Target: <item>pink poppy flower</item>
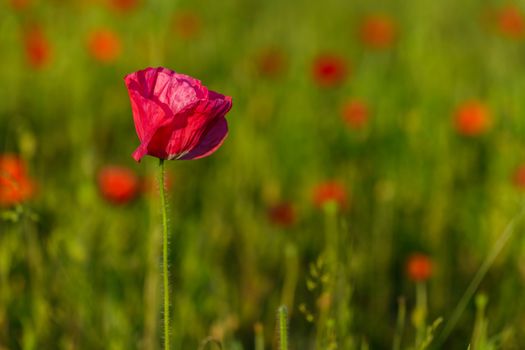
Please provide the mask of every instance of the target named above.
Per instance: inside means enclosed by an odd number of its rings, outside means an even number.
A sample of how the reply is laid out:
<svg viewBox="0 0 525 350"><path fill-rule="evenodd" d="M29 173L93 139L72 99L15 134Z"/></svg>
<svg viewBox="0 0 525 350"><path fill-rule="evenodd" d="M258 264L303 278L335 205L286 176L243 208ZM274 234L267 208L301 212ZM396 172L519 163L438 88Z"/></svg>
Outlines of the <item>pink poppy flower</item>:
<svg viewBox="0 0 525 350"><path fill-rule="evenodd" d="M196 159L208 156L217 150L222 144L228 133L227 123L225 116L232 106L232 98L209 90L198 80L186 75L177 73L162 67L149 68L129 74L124 78L130 98L136 131L141 143L132 155L135 160L140 161L143 156L148 155L163 159L174 160L183 160Z"/></svg>

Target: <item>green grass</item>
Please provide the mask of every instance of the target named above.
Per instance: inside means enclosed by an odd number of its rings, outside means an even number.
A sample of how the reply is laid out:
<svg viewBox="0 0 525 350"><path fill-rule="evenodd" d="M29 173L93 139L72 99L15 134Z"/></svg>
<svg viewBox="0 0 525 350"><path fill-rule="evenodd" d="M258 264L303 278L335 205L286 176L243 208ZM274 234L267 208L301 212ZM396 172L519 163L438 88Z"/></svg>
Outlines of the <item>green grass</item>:
<svg viewBox="0 0 525 350"><path fill-rule="evenodd" d="M138 165L130 156L138 144L123 75L151 65L161 65L197 77L212 89L233 97L233 107L228 116L230 135L219 151L205 160L165 162L174 182L169 191L171 316L172 349L218 348L216 338L226 350L277 347L275 314L280 305L288 305L288 349L389 349L414 349L428 341L430 349L447 326L462 296L508 223L523 207L523 193L511 182L516 167L525 162L525 53L522 42L504 37L484 21L486 11L501 3L469 1L320 1L143 1L141 6L128 14L114 13L101 4L79 1L40 1L22 12L13 11L6 0L0 6L0 152L19 153L39 187L35 197L18 208L2 208L0 223L0 349L160 349L162 344L161 209L157 194L144 194L131 203L117 207L105 201L97 189L97 170L108 164L124 165L144 177L156 176L157 159L146 158ZM467 301L444 344L453 349L518 349L525 343L524 254L523 222L516 223L514 236L488 268L479 285ZM358 38L358 26L364 14L384 12L397 21L398 39L393 47L382 52L365 48ZM458 135L452 125L455 110L462 102L477 98L489 107L493 122L486 135L470 138ZM312 59L320 52L334 52L347 58L351 73L341 87L319 88L310 75ZM425 324L416 323L416 286L405 274L405 258L419 250L432 258L434 274L426 284L427 299ZM21 29L34 21L41 24L53 48L51 65L34 71L25 61ZM122 55L111 65L93 60L86 50L86 36L100 26L112 28L122 39ZM349 207L345 210L318 209L311 200L315 184L336 178L347 187ZM341 104L355 96L367 102L372 113L366 128L358 131L347 128L340 115ZM258 75L255 57L268 46L281 49L287 61L283 74L273 79ZM172 15L182 10L195 12L203 24L196 38L183 39L173 31ZM297 223L285 229L268 221L267 209L282 200L294 203Z"/></svg>

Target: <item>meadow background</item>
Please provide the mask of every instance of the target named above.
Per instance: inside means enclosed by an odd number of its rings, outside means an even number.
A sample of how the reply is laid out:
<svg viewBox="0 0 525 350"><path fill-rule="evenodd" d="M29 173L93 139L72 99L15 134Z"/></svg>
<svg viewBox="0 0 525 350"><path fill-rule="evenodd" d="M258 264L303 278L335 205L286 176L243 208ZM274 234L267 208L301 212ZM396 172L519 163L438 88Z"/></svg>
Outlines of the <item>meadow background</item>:
<svg viewBox="0 0 525 350"><path fill-rule="evenodd" d="M160 208L155 182L157 160L149 157L136 164L130 156L138 144L123 76L136 70L159 65L196 77L213 90L232 96L234 105L228 116L230 135L217 153L199 161L168 161L173 337L173 349L197 349L207 337L221 340L224 349L275 349L276 311L281 304L288 306L291 349L422 349L434 337L430 347L457 349L525 349L525 225L518 220L509 243L497 257L448 336L443 332L463 293L509 223L522 210L525 185L525 5L517 1L357 1L204 0L200 1L134 0L7 0L0 2L0 220L0 349L159 349L161 344L160 271Z"/></svg>

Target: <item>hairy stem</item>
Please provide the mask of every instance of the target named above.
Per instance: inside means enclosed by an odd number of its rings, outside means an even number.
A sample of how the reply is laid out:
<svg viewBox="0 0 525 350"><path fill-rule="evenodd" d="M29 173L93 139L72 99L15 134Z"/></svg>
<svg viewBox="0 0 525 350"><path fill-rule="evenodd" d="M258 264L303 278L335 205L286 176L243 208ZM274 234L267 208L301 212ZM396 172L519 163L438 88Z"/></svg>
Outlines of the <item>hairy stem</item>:
<svg viewBox="0 0 525 350"><path fill-rule="evenodd" d="M164 310L163 314L164 316L164 350L170 350L170 337L169 316L170 316L169 287L168 254L168 238L167 215L167 208L164 181L164 160L160 158L159 167L159 187L160 191L162 215L163 233L163 259L162 263L163 271L163 288Z"/></svg>

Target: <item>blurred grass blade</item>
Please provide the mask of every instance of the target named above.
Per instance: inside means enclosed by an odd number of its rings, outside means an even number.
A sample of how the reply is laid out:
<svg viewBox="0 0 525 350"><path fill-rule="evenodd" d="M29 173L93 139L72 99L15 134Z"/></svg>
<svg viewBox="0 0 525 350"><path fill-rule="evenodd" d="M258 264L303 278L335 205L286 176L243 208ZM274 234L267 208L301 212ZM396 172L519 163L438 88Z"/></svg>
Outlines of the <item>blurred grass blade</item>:
<svg viewBox="0 0 525 350"><path fill-rule="evenodd" d="M207 337L207 338L203 340L200 347L199 346L199 350L214 349L215 347L221 350L223 349L221 342L211 337Z"/></svg>
<svg viewBox="0 0 525 350"><path fill-rule="evenodd" d="M264 329L262 323L258 322L257 322L254 327L255 337L255 350L264 350Z"/></svg>
<svg viewBox="0 0 525 350"><path fill-rule="evenodd" d="M393 350L400 350L401 348L401 344L403 332L405 324L406 312L406 305L405 300L402 296L398 301L398 312L396 326L396 331L394 336L393 345Z"/></svg>
<svg viewBox="0 0 525 350"><path fill-rule="evenodd" d="M439 337L436 345L439 349L446 340L456 325L459 319L463 313L467 305L476 291L484 277L501 251L512 236L516 225L522 218L525 213L525 206L522 206L520 212L509 222L501 235L496 242L492 250L483 262L459 302Z"/></svg>

